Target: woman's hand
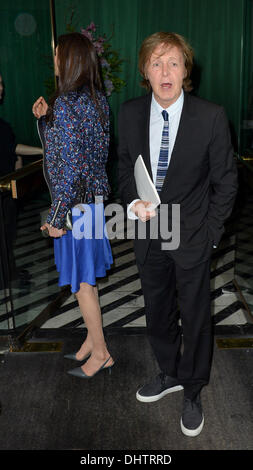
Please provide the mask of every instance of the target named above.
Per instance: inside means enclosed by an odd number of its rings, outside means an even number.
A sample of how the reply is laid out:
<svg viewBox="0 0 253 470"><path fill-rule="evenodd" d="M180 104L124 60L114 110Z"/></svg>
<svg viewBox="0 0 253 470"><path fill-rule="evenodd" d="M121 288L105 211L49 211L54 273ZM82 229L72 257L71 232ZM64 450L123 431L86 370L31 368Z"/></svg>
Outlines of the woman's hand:
<svg viewBox="0 0 253 470"><path fill-rule="evenodd" d="M42 96L36 100L32 108L32 111L34 115L38 120L41 116L46 115L48 107L48 105L43 97Z"/></svg>
<svg viewBox="0 0 253 470"><path fill-rule="evenodd" d="M47 223L44 224L44 225L40 227L40 230L43 231L47 229L50 237L57 238L61 237L66 234L66 230L62 229L59 229L55 227L51 226Z"/></svg>

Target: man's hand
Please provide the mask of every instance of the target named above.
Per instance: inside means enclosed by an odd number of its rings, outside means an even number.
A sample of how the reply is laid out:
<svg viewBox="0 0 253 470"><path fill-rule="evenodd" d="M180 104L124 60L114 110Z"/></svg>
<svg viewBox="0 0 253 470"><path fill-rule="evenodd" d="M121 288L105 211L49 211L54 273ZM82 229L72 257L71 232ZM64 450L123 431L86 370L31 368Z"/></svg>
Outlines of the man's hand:
<svg viewBox="0 0 253 470"><path fill-rule="evenodd" d="M137 201L131 208L131 211L143 222L145 222L156 216L156 212L153 208L152 210L152 203L148 201L139 200L141 201Z"/></svg>

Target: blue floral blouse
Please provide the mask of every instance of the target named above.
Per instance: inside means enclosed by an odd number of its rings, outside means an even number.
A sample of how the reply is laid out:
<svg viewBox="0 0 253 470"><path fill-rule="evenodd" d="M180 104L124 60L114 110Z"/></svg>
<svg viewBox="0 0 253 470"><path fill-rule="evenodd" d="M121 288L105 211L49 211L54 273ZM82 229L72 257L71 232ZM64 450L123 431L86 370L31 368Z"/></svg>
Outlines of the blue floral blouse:
<svg viewBox="0 0 253 470"><path fill-rule="evenodd" d="M93 201L95 195L106 196L110 190L105 168L108 156L109 140L109 107L105 96L97 91L98 105L104 115L104 125L102 126L97 107L88 92L69 92L68 94L59 96L54 103L53 116L53 121L47 124L44 117L40 119L43 134L44 148L44 173L51 193L52 203L46 222L51 222L59 201L61 201L53 225L58 228L64 228L66 214L76 203L80 178L84 181L86 188L86 202L89 203Z"/></svg>

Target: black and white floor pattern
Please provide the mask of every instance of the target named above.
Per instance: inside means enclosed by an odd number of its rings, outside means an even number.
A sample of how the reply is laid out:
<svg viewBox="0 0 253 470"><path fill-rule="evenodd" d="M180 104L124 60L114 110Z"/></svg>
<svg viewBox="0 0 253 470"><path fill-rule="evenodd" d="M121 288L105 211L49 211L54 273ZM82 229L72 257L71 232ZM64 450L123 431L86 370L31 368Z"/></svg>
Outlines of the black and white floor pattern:
<svg viewBox="0 0 253 470"><path fill-rule="evenodd" d="M12 285L12 297L15 327L26 327L61 292L58 286L58 275L54 264L53 245L51 240L43 238L39 230L40 224L40 212L45 208L42 202L37 201L28 205L20 214L18 226L18 234L15 249L15 255L17 266L30 272L31 277L30 281L21 286ZM236 234L228 232L213 255L211 274L212 313L215 326L224 328L235 327L241 328L253 323L253 317L249 315L247 309L231 283L237 275L239 284L243 291L248 304L253 312L253 284L251 276L253 260L253 246L250 240L253 225L250 221L249 214L246 210L239 225L240 249L236 249ZM145 328L144 302L131 240L113 239L111 243L114 259L114 264L107 278L98 282L99 293L104 327L117 328ZM74 295L70 295L60 308L52 314L50 319L41 326L46 329L65 328L83 328L84 324ZM0 330L12 329L13 324L8 292L0 291ZM238 267L234 266L237 259Z"/></svg>
<svg viewBox="0 0 253 470"><path fill-rule="evenodd" d="M253 312L253 221L252 217L253 211L253 195L247 197L247 204L245 204L240 215L240 219L237 224L237 247L235 261L236 261L235 272L235 278L239 285L245 300L251 312Z"/></svg>

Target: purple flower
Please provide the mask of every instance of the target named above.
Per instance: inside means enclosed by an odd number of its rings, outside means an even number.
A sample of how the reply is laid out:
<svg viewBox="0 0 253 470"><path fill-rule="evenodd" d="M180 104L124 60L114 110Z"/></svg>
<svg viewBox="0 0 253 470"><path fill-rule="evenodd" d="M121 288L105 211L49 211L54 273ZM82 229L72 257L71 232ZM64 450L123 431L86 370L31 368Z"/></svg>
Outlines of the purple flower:
<svg viewBox="0 0 253 470"><path fill-rule="evenodd" d="M91 22L90 25L88 25L86 29L88 30L86 31L91 31L95 32L96 30L96 26L94 22Z"/></svg>
<svg viewBox="0 0 253 470"><path fill-rule="evenodd" d="M104 43L106 40L106 38L101 36L100 37L99 36L97 40L102 43Z"/></svg>
<svg viewBox="0 0 253 470"><path fill-rule="evenodd" d="M103 67L110 68L110 65L105 58L102 57L100 60L102 68Z"/></svg>
<svg viewBox="0 0 253 470"><path fill-rule="evenodd" d="M104 82L106 94L109 97L115 89L114 83L115 75L113 57L111 61L110 50L111 46L108 41L106 35L96 37L95 33L97 28L94 22L91 22L85 29L83 28L80 30L82 34L90 40L93 44L100 61L102 69L102 74ZM124 86L124 82L118 79L119 84L117 88ZM107 59L103 56L106 55Z"/></svg>
<svg viewBox="0 0 253 470"><path fill-rule="evenodd" d="M93 40L92 34L88 31L84 29L81 29L81 34L82 34L86 37L92 42Z"/></svg>
<svg viewBox="0 0 253 470"><path fill-rule="evenodd" d="M95 48L98 55L102 55L104 51L104 47L103 46L100 42L96 41L93 42Z"/></svg>
<svg viewBox="0 0 253 470"><path fill-rule="evenodd" d="M114 88L112 81L108 79L105 79L104 82L106 90L107 97L108 96L110 96Z"/></svg>

